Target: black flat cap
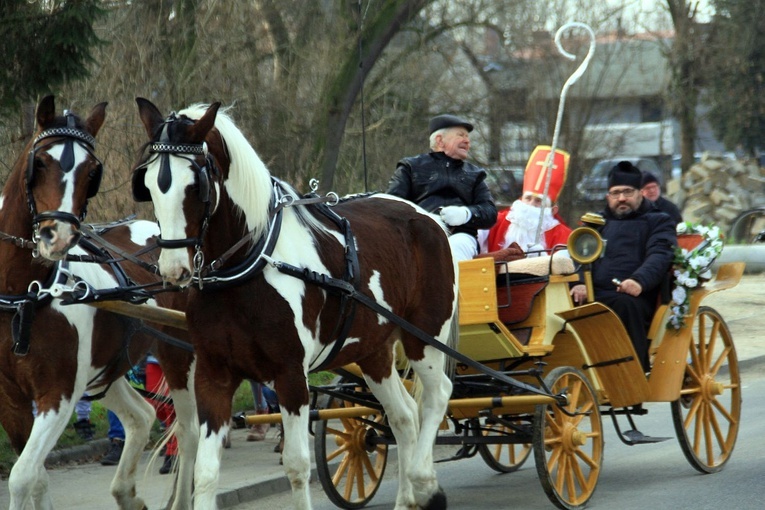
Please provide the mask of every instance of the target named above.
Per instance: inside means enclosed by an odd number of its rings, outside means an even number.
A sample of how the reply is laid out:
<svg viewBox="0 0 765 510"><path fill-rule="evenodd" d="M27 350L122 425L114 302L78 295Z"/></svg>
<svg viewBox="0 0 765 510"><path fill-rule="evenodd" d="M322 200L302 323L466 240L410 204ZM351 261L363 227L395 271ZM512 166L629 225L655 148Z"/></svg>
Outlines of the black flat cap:
<svg viewBox="0 0 765 510"><path fill-rule="evenodd" d="M464 127L469 133L475 128L472 124L461 118L454 115L446 114L439 115L432 118L429 123L429 133L431 134L440 129L455 127Z"/></svg>

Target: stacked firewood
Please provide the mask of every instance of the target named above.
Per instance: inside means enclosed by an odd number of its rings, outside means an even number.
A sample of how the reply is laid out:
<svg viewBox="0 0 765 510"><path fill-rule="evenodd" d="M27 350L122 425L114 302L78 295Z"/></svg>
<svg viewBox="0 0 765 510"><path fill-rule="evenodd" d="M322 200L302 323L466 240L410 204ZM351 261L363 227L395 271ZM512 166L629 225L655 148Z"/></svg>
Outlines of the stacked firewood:
<svg viewBox="0 0 765 510"><path fill-rule="evenodd" d="M765 168L761 168L755 160L732 160L709 154L704 154L699 162L690 167L681 178L670 181L667 186L667 197L681 208L684 220L696 223L718 225L725 233L734 219L742 212L765 204Z"/></svg>

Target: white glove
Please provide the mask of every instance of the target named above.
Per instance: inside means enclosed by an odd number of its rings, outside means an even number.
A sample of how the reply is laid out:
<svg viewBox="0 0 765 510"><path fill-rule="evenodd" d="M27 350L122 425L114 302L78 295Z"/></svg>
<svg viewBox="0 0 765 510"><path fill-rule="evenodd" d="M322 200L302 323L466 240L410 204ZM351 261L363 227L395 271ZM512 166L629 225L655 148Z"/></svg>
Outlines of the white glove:
<svg viewBox="0 0 765 510"><path fill-rule="evenodd" d="M472 213L468 207L462 206L446 206L441 209L440 214L442 220L449 226L459 226L468 222L472 218Z"/></svg>

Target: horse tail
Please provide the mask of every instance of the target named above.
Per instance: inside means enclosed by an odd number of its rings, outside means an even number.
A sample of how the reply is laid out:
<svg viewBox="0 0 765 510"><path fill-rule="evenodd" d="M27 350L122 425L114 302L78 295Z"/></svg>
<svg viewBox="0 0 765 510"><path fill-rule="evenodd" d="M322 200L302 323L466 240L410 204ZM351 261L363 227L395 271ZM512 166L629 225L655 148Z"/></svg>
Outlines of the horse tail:
<svg viewBox="0 0 765 510"><path fill-rule="evenodd" d="M451 322L450 329L446 345L454 350L458 350L460 337L459 332L459 304L457 300L454 309L453 314L450 320ZM446 355L444 363L444 370L447 376L451 380L453 380L457 362L452 356Z"/></svg>
<svg viewBox="0 0 765 510"><path fill-rule="evenodd" d="M176 419L172 424L163 431L154 446L150 449L150 453L145 471L144 472L144 481L147 482L149 477L153 477L156 472L155 468L157 460L163 461L165 459L160 459L160 453L161 451L173 437L178 426Z"/></svg>

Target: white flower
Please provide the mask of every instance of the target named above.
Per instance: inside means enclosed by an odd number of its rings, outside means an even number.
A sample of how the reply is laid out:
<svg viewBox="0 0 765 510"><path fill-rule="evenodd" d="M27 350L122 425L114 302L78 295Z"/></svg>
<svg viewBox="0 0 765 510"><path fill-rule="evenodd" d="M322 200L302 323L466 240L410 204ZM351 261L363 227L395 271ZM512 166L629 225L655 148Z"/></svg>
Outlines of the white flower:
<svg viewBox="0 0 765 510"><path fill-rule="evenodd" d="M676 304L681 305L686 300L687 294L685 288L681 286L677 286L672 292L672 299Z"/></svg>
<svg viewBox="0 0 765 510"><path fill-rule="evenodd" d="M710 226L696 225L686 221L677 226L677 234L700 234L704 239L699 246L691 250L675 247L674 264L675 287L672 292L672 300L675 305L670 307L671 315L666 325L675 329L685 326L684 318L689 312L690 307L689 292L700 285L700 280L711 278L711 272L708 268L719 255L723 248L723 239L718 226Z"/></svg>
<svg viewBox="0 0 765 510"><path fill-rule="evenodd" d="M675 270L675 276L678 284L683 285L685 285L685 283L689 277L690 276L688 271L685 271Z"/></svg>
<svg viewBox="0 0 765 510"><path fill-rule="evenodd" d="M690 263L693 269L699 269L707 267L711 262L710 257L703 255L698 255L691 260Z"/></svg>

